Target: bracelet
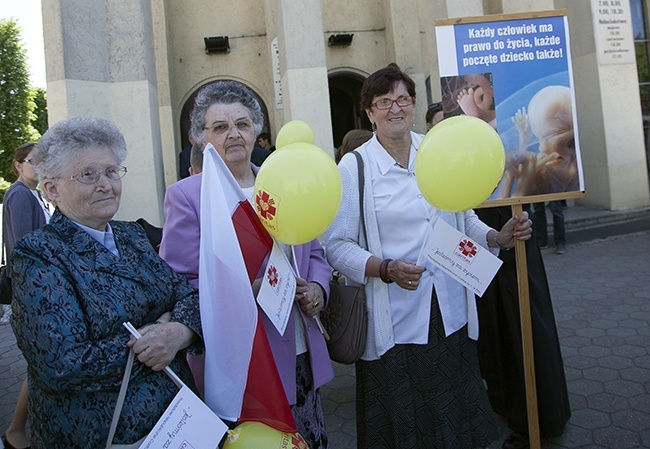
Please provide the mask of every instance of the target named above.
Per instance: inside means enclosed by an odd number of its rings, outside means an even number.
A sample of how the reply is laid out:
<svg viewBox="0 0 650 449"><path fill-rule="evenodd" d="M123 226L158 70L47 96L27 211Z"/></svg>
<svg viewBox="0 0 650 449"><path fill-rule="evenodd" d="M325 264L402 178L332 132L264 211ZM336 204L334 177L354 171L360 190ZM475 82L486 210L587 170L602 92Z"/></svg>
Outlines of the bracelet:
<svg viewBox="0 0 650 449"><path fill-rule="evenodd" d="M384 259L381 263L379 271L380 275L380 279L385 283L389 284L395 282L389 278L388 275L388 266L392 259Z"/></svg>
<svg viewBox="0 0 650 449"><path fill-rule="evenodd" d="M501 250L506 251L508 251L512 248L508 247L504 247L499 244L497 238L499 233L497 231L494 236L494 245Z"/></svg>

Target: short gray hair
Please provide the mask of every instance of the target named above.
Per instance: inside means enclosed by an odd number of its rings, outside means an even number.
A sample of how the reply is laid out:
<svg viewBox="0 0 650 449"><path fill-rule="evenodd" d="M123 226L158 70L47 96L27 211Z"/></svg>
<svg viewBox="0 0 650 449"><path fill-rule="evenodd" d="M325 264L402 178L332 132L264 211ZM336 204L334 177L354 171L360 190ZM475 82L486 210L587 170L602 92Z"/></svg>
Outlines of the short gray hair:
<svg viewBox="0 0 650 449"><path fill-rule="evenodd" d="M190 133L196 142L206 143L205 116L208 109L215 104L229 104L240 103L249 110L249 116L253 124L256 137L262 130L264 122L264 117L259 103L256 97L250 88L239 82L235 81L218 81L204 86L199 92L196 97L193 109L190 114Z"/></svg>
<svg viewBox="0 0 650 449"><path fill-rule="evenodd" d="M47 130L39 140L32 154L35 170L41 181L47 178L51 179L61 176L70 166L77 157L86 150L92 148L102 148L111 150L118 165L126 159L127 152L125 139L115 124L107 120L93 117L72 117L59 121Z"/></svg>

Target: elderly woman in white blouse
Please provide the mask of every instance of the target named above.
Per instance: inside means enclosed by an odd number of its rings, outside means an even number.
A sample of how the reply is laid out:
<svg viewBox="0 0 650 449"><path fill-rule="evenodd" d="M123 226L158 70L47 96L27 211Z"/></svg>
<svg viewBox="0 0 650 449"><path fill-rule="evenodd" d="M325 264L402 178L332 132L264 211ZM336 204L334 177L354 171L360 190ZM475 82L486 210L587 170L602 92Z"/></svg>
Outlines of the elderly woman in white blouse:
<svg viewBox="0 0 650 449"><path fill-rule="evenodd" d="M475 346L478 330L473 293L433 266L420 266L415 263L432 219L444 220L464 234L494 251L513 247L516 240L529 240L532 230L527 214L513 218L498 232L479 220L473 211L458 213L439 213L420 195L414 174L415 154L423 136L412 132L415 91L414 81L392 63L368 77L361 91L361 103L376 133L371 139L356 150L364 158L364 210L359 210L357 161L353 154L344 156L339 165L344 191L341 208L326 236L326 250L329 263L353 283L365 285L369 326L364 356L356 365L357 383L357 434L359 448L471 448L488 446L498 435L486 393L481 380ZM360 214L364 216L368 242L363 241Z"/></svg>

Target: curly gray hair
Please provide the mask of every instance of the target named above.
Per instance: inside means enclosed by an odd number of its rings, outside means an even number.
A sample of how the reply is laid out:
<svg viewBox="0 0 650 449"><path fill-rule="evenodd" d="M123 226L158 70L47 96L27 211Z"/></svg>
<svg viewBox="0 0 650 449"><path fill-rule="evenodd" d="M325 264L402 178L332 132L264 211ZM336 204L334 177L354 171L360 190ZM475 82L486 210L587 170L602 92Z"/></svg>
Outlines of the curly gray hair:
<svg viewBox="0 0 650 449"><path fill-rule="evenodd" d="M240 103L249 110L249 116L253 124L255 135L259 135L263 127L264 120L264 116L258 101L251 89L239 82L235 81L218 81L204 86L199 92L196 97L193 109L190 114L190 133L195 142L206 143L205 116L208 109L215 104L229 104Z"/></svg>
<svg viewBox="0 0 650 449"><path fill-rule="evenodd" d="M32 158L39 180L56 178L61 176L72 164L75 159L86 150L92 148L103 148L111 150L114 154L117 166L126 159L127 152L125 139L115 124L107 120L93 117L71 117L60 121L47 130L39 140L32 153Z"/></svg>

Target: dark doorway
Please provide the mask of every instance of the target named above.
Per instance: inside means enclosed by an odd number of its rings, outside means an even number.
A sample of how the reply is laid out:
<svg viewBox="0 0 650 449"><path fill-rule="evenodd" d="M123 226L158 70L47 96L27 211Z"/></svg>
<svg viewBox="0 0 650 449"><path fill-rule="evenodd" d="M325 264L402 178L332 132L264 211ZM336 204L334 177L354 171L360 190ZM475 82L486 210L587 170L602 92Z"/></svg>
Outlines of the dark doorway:
<svg viewBox="0 0 650 449"><path fill-rule="evenodd" d="M366 129L371 130L371 125L364 111L360 109L360 92L364 79L362 76L348 72L339 72L329 75L329 86L331 118L333 133L333 142L336 149L340 146L343 138L348 131L354 129Z"/></svg>

